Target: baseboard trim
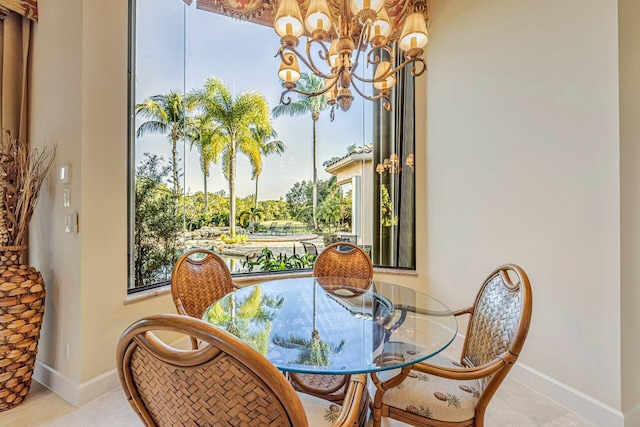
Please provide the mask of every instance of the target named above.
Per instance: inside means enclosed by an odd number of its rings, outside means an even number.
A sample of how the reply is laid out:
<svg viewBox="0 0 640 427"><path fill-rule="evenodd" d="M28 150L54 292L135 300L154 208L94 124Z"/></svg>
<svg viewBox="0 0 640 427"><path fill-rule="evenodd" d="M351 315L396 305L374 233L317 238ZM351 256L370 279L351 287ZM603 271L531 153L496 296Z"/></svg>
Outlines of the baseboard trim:
<svg viewBox="0 0 640 427"><path fill-rule="evenodd" d="M510 372L509 377L541 394L575 413L599 426L617 427L634 426L640 426L640 403L623 413L578 390L573 388L526 365L518 362ZM35 367L33 378L57 394L72 405L78 407L90 402L119 387L120 384L116 368L81 384L77 384L46 364L38 360ZM170 345L177 348L189 348L189 341L185 338L181 338ZM462 335L458 334L460 338L465 339Z"/></svg>
<svg viewBox="0 0 640 427"><path fill-rule="evenodd" d="M510 378L515 380L574 412L599 426L618 427L624 427L626 417L623 413L604 403L586 394L563 383L536 370L524 364L517 362L509 374ZM635 416L640 415L640 409L634 408ZM635 425L627 423L628 426Z"/></svg>
<svg viewBox="0 0 640 427"><path fill-rule="evenodd" d="M83 383L79 384L69 379L56 370L37 359L34 371L33 378L74 406L79 407L88 403L119 387L120 383L116 369L114 369Z"/></svg>
<svg viewBox="0 0 640 427"><path fill-rule="evenodd" d="M510 372L508 377L526 386L593 423L599 426L616 427L631 427L640 426L640 403L627 412L623 413L604 403L543 373L536 370L518 361ZM456 337L456 341L462 348L465 336L459 332Z"/></svg>
<svg viewBox="0 0 640 427"><path fill-rule="evenodd" d="M625 426L631 427L640 425L640 402L633 407L629 410L624 412Z"/></svg>
<svg viewBox="0 0 640 427"><path fill-rule="evenodd" d="M33 378L35 380L51 390L70 404L76 407L80 406L79 403L79 393L78 384L66 377L56 370L39 360L36 360L36 364L34 369Z"/></svg>
<svg viewBox="0 0 640 427"><path fill-rule="evenodd" d="M79 385L79 406L82 406L116 389L121 386L117 370L113 369L111 370Z"/></svg>

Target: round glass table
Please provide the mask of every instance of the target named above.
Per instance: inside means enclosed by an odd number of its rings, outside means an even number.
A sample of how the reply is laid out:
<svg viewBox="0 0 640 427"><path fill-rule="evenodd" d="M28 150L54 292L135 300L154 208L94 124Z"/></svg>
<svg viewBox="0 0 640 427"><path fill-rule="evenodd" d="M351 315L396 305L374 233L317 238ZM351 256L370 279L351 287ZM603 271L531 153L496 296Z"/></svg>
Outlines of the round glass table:
<svg viewBox="0 0 640 427"><path fill-rule="evenodd" d="M257 350L282 371L318 374L350 374L374 372L406 366L427 359L447 347L457 334L457 320L445 305L423 293L402 286L376 281L361 281L339 278L316 278L308 277L272 281L246 287L227 295L210 306L204 313L202 319L235 335Z"/></svg>

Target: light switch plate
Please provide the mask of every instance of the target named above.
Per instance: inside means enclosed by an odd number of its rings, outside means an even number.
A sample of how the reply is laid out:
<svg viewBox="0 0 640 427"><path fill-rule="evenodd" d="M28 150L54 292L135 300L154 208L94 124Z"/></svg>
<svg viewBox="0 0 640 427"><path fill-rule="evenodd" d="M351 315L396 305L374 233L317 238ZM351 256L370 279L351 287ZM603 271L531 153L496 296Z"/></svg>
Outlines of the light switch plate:
<svg viewBox="0 0 640 427"><path fill-rule="evenodd" d="M66 164L59 167L59 180L64 183L69 183L70 181L70 164Z"/></svg>
<svg viewBox="0 0 640 427"><path fill-rule="evenodd" d="M70 215L66 215L64 218L65 222L65 233L77 233L78 231L78 214L75 212Z"/></svg>
<svg viewBox="0 0 640 427"><path fill-rule="evenodd" d="M67 208L71 206L71 198L70 200L71 194L71 188L67 187L65 187L63 191L63 207Z"/></svg>

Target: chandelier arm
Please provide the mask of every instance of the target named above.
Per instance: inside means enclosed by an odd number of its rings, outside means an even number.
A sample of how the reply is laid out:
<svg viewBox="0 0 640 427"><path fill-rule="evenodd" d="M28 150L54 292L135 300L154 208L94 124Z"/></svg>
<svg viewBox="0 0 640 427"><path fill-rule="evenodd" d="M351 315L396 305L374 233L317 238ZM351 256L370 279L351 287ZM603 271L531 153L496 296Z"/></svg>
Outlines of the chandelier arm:
<svg viewBox="0 0 640 427"><path fill-rule="evenodd" d="M382 59L380 53L379 55L376 49L370 51L367 55L367 63L371 65L376 65L380 63ZM395 60L395 54L393 50L388 45L384 45L377 48L379 49L387 51L390 57L390 61L392 64ZM375 56L372 60L372 58L375 54Z"/></svg>
<svg viewBox="0 0 640 427"><path fill-rule="evenodd" d="M357 53L353 61L354 65L353 69L355 70L356 65L359 61L362 46L366 46L369 41L369 31L371 24L371 20L367 20L363 25L360 35L358 44L356 48Z"/></svg>
<svg viewBox="0 0 640 427"><path fill-rule="evenodd" d="M307 53L307 58L309 58L309 61L313 67L308 67L314 70L315 74L319 74L318 70L319 70L315 63L313 62L313 58L311 55L311 45L315 42L322 46L322 50L318 50L318 55L323 61L327 61L327 58L329 58L329 49L319 40L317 40L310 38L307 41L306 51ZM322 77L327 78L323 73ZM305 63L306 65L306 60Z"/></svg>
<svg viewBox="0 0 640 427"><path fill-rule="evenodd" d="M287 89L281 93L280 102L283 105L290 105L292 101L290 96L287 97L286 102L285 100L285 95L291 91Z"/></svg>
<svg viewBox="0 0 640 427"><path fill-rule="evenodd" d="M385 110L390 111L391 111L391 99L389 99L389 95L382 93L372 96L366 95L357 88L359 87L355 85L351 85L361 97L370 101L376 101L379 99L383 99L385 102L382 104Z"/></svg>
<svg viewBox="0 0 640 427"><path fill-rule="evenodd" d="M285 50L287 50L294 54L301 61L309 68L312 72L320 77L327 79L328 78L333 78L337 76L333 75L327 75L322 72L314 66L314 64L310 62L294 48L290 47L287 47L278 52L283 62L288 63L284 57Z"/></svg>
<svg viewBox="0 0 640 427"><path fill-rule="evenodd" d="M415 57L413 66L411 72L412 76L417 77L421 75L427 70L427 66L426 61L422 58L416 58ZM420 64L420 68L418 70L418 64Z"/></svg>
<svg viewBox="0 0 640 427"><path fill-rule="evenodd" d="M368 83L381 82L386 80L390 76L401 70L410 64L414 64L411 72L414 77L422 75L426 69L426 63L424 59L420 58L411 58L413 59L408 59L398 66L391 70L383 76L378 79L370 79L364 78L354 73L352 76L356 79L364 83ZM422 65L418 70L417 64Z"/></svg>
<svg viewBox="0 0 640 427"><path fill-rule="evenodd" d="M383 108L387 111L391 111L391 102L389 96L386 94L380 93L377 95L373 96L369 96L365 94L354 84L352 84L352 86L359 95L365 99L372 101L381 100L383 100Z"/></svg>
<svg viewBox="0 0 640 427"><path fill-rule="evenodd" d="M322 95L330 91L337 85L338 79L335 79L331 84L321 90L317 92L307 92L294 88L287 89L282 93L281 98L281 102L283 102L284 97L286 93L292 92L303 95L309 97L314 97ZM284 105L288 105L291 102L289 97L289 101Z"/></svg>

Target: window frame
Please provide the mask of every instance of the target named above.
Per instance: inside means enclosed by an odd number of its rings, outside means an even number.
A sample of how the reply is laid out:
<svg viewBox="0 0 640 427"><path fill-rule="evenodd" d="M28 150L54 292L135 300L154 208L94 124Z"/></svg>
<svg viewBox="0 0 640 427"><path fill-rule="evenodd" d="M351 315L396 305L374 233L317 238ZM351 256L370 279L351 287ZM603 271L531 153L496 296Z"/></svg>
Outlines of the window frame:
<svg viewBox="0 0 640 427"><path fill-rule="evenodd" d="M128 0L128 39L127 94L127 193L127 295L134 295L160 289L171 284L170 280L137 287L134 286L135 278L134 272L135 256L135 200L136 166L135 105L136 85L135 78L136 72L137 0ZM374 265L374 272L388 274L417 275L417 241L415 219L416 210L415 195L415 178L414 176L413 198L414 222L413 226L415 258L413 267ZM242 273L232 273L233 280L246 281L252 281L262 278L268 279L280 276L303 274L312 274L312 268L290 270L248 272ZM416 133L415 124L415 91L414 94L414 124L413 128L414 150ZM372 172L375 180L375 171Z"/></svg>

